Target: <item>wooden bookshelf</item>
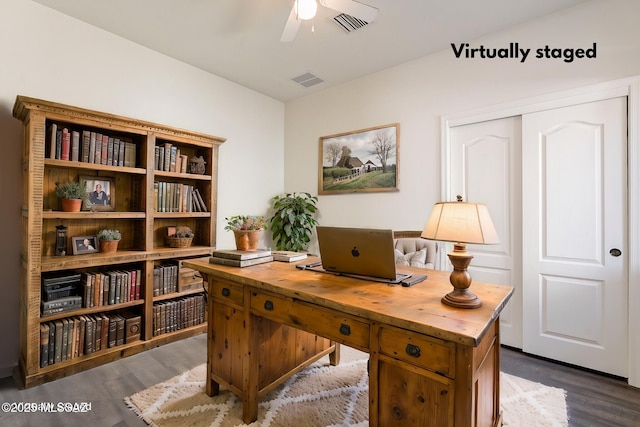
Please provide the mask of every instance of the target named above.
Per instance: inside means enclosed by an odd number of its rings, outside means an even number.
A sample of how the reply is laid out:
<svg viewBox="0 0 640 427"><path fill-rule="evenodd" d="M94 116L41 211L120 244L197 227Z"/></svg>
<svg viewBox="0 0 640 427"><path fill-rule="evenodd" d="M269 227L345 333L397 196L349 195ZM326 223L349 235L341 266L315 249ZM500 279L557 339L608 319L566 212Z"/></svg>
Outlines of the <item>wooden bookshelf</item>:
<svg viewBox="0 0 640 427"><path fill-rule="evenodd" d="M207 323L194 323L194 319L154 337L154 304L166 305L199 296L198 289L153 297L154 268L165 263L179 264L181 260L210 256L215 247L216 229L218 149L224 138L18 95L13 110L14 117L22 121L24 130L22 228L21 256L22 264L20 322L20 356L15 375L21 386L29 387L56 379L171 342L205 332ZM83 306L74 310L41 316L42 280L55 275L104 273L113 270L140 271L140 296L112 305ZM61 320L123 314L140 315L140 338L111 347L102 342L99 350L84 354L70 337L68 342L78 354L69 349L67 360L43 364L41 360L41 325ZM111 211L62 212L55 190L56 183L77 181L81 179L107 179L114 185ZM96 253L72 255L72 236L95 236L103 227L121 230L122 236L117 252L112 254ZM70 161L60 157L52 129L64 129L79 135L76 158ZM194 232L193 245L187 248L170 248L164 243L168 226L189 226ZM105 136L109 144L108 155L91 158L84 154L84 136L92 133ZM159 167L158 147L169 147L179 154L178 169ZM56 228L59 224L67 227L68 246L65 256L55 256ZM184 161L202 157L205 167L197 173ZM125 157L113 153L122 144L127 144ZM195 188L200 196L200 203L192 203ZM173 193L159 197L158 192L167 189ZM159 205L159 198L171 203ZM79 334L70 328L69 333Z"/></svg>

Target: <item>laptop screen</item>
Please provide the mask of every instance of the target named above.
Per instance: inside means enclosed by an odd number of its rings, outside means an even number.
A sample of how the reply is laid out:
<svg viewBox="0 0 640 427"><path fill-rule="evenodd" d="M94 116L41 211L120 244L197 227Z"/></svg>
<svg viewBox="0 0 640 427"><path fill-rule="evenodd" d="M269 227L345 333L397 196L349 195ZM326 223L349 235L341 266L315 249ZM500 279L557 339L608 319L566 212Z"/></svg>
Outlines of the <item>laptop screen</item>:
<svg viewBox="0 0 640 427"><path fill-rule="evenodd" d="M366 276L373 278L380 278L395 281L399 279L396 274L393 234L393 230L317 226L316 228L322 265L323 269L330 272Z"/></svg>

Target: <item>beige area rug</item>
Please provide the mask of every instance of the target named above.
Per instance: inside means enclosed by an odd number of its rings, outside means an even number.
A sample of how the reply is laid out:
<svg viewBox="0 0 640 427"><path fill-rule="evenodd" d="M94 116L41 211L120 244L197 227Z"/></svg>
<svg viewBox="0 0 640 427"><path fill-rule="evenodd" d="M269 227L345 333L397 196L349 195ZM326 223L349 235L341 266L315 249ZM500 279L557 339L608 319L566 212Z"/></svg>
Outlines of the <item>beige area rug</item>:
<svg viewBox="0 0 640 427"><path fill-rule="evenodd" d="M326 357L297 374L263 398L259 406L259 418L250 427L323 427L368 426L368 383L366 354L343 346L341 350L341 363L337 366L330 366ZM187 372L135 394L125 399L126 404L149 425L160 427L229 427L242 426L242 401L228 391L221 388L220 395L213 397L207 396L204 390L207 366L203 364ZM504 425L514 427L538 426L547 427L568 425L564 390L547 386L503 373L501 373L501 401Z"/></svg>

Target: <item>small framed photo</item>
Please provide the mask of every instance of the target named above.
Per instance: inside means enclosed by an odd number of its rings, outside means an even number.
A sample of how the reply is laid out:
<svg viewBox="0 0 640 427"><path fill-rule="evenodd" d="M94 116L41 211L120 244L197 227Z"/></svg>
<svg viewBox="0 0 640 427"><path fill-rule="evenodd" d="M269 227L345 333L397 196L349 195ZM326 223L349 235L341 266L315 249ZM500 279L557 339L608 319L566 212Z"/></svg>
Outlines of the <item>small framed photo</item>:
<svg viewBox="0 0 640 427"><path fill-rule="evenodd" d="M177 231L177 226L173 225L171 226L167 226L167 232L166 237L169 237L175 235Z"/></svg>
<svg viewBox="0 0 640 427"><path fill-rule="evenodd" d="M80 255L84 254L95 253L99 251L97 239L97 236L86 236L72 237L72 243L73 255Z"/></svg>
<svg viewBox="0 0 640 427"><path fill-rule="evenodd" d="M80 176L80 183L84 185L87 192L87 196L83 203L83 210L96 211L113 211L115 208L115 182L114 178L110 177Z"/></svg>

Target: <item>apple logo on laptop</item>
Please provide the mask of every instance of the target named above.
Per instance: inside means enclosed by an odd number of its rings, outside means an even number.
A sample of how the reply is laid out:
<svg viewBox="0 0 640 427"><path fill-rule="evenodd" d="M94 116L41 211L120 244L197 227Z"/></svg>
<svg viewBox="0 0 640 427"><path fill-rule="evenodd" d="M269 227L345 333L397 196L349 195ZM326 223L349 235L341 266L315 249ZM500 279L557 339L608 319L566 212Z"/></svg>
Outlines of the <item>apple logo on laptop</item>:
<svg viewBox="0 0 640 427"><path fill-rule="evenodd" d="M354 247L351 251L352 256L354 257L358 257L360 254L357 248L357 247L354 246Z"/></svg>

